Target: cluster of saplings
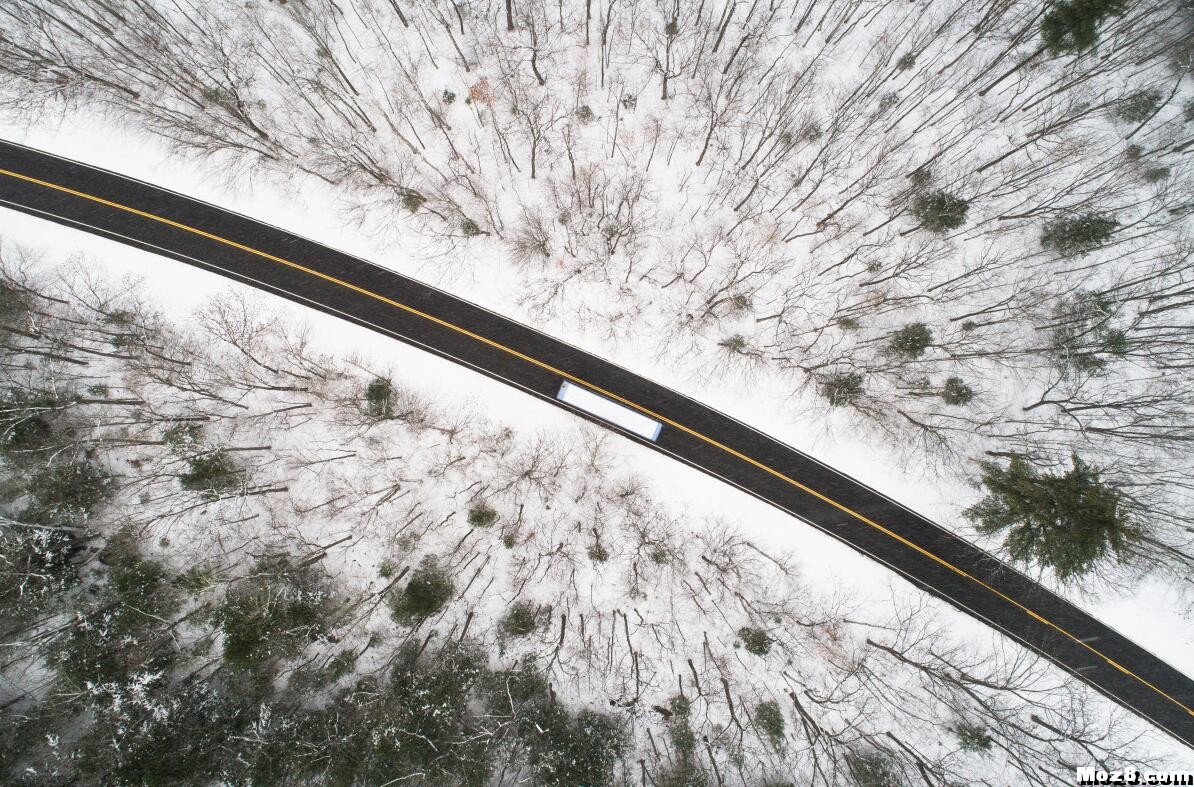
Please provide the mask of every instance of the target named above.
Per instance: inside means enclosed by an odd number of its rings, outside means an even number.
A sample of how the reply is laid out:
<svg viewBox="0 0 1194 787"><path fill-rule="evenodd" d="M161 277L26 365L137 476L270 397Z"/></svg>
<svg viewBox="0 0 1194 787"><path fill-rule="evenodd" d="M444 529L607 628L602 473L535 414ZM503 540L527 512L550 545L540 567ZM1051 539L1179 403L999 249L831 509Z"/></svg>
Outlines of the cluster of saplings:
<svg viewBox="0 0 1194 787"><path fill-rule="evenodd" d="M192 570L176 576L143 555L133 534L122 533L108 540L86 580L49 530L4 530L2 566L39 555L42 583L36 611L5 605L1 622L5 632L22 631L38 616L55 612L61 622L42 648L55 685L38 699L15 702L3 711L6 734L0 737L0 780L15 784L160 784L195 783L375 785L406 777L420 784L484 784L499 776L540 785L600 785L610 783L627 743L622 720L609 714L568 708L531 661L493 670L489 653L465 641L420 646L421 638L398 646L390 656L378 659L381 643L337 648L334 624L339 602L313 567L283 556L264 557L246 576L231 580ZM14 572L7 572L1 590L6 601L21 595ZM369 670L357 664L367 650L373 657Z"/></svg>

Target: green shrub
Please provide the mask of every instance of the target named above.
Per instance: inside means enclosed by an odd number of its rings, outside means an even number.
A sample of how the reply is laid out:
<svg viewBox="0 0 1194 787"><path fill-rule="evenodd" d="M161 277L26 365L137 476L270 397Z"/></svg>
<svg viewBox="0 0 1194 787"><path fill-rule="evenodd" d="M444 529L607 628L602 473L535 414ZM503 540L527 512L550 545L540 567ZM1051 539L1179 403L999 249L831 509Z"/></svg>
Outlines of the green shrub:
<svg viewBox="0 0 1194 787"><path fill-rule="evenodd" d="M376 378L368 384L365 394L366 411L370 417L381 419L393 417L394 389L390 380L383 378Z"/></svg>
<svg viewBox="0 0 1194 787"><path fill-rule="evenodd" d="M963 750L971 752L985 752L991 749L994 742L992 738L982 726L965 722L959 722L953 729Z"/></svg>
<svg viewBox="0 0 1194 787"><path fill-rule="evenodd" d="M120 533L112 538L99 555L101 564L106 566L105 582L100 584L95 605L85 605L75 610L75 624L53 641L48 660L63 681L71 687L126 682L133 674L165 670L176 658L175 644L164 622L176 609L176 594L160 564L141 556L137 543L129 533Z"/></svg>
<svg viewBox="0 0 1194 787"><path fill-rule="evenodd" d="M821 392L833 407L854 405L861 397L864 390L862 373L857 372L838 372L830 375L821 383Z"/></svg>
<svg viewBox="0 0 1194 787"><path fill-rule="evenodd" d="M896 71L905 71L913 67L917 60L916 54L910 52L901 56L896 63Z"/></svg>
<svg viewBox="0 0 1194 787"><path fill-rule="evenodd" d="M1042 19L1041 30L1043 40L1053 55L1081 52L1092 48L1098 40L1098 29L1107 16L1123 14L1125 6L1123 0L1062 0L1055 3Z"/></svg>
<svg viewBox="0 0 1194 787"><path fill-rule="evenodd" d="M470 218L464 218L461 223L461 232L467 237L473 237L483 234L482 230L476 222Z"/></svg>
<svg viewBox="0 0 1194 787"><path fill-rule="evenodd" d="M497 521L498 515L497 511L487 505L482 503L472 507L469 511L467 519L469 525L476 527L487 528L491 526Z"/></svg>
<svg viewBox="0 0 1194 787"><path fill-rule="evenodd" d="M401 191L400 200L404 209L411 213L417 212L426 202L426 197L419 192L411 189Z"/></svg>
<svg viewBox="0 0 1194 787"><path fill-rule="evenodd" d="M545 785L600 787L612 783L615 768L626 747L625 726L617 717L588 710L573 713L554 696L547 681L531 661L525 661L515 669L494 673L485 683L483 696L486 711L492 718L508 718L526 751L533 784Z"/></svg>
<svg viewBox="0 0 1194 787"><path fill-rule="evenodd" d="M756 705L754 718L755 722L776 750L783 748L785 721L782 711L775 700L767 700Z"/></svg>
<svg viewBox="0 0 1194 787"><path fill-rule="evenodd" d="M905 782L893 762L885 754L876 751L872 752L853 752L847 755L846 762L850 773L857 787L904 787Z"/></svg>
<svg viewBox="0 0 1194 787"><path fill-rule="evenodd" d="M10 280L0 278L0 320L11 322L15 321L29 310L30 303L29 296L25 291L19 288Z"/></svg>
<svg viewBox="0 0 1194 787"><path fill-rule="evenodd" d="M1055 305L1053 315L1055 326L1052 331L1049 352L1058 368L1064 372L1074 371L1096 373L1105 368L1108 362L1107 356L1122 357L1131 349L1126 331L1112 327L1112 322L1120 308L1107 294L1096 292L1079 292Z"/></svg>
<svg viewBox="0 0 1194 787"><path fill-rule="evenodd" d="M179 476L181 487L189 491L197 491L211 496L234 489L243 482L244 471L236 466L228 452L221 448L191 456L188 461L188 469Z"/></svg>
<svg viewBox="0 0 1194 787"><path fill-rule="evenodd" d="M607 562L610 557L610 553L599 541L589 547L587 551L589 558L595 562L602 563Z"/></svg>
<svg viewBox="0 0 1194 787"><path fill-rule="evenodd" d="M79 524L88 518L93 509L108 498L112 489L111 479L87 460L76 460L43 468L29 481L29 489L32 499L21 517L24 521L37 524L65 526Z"/></svg>
<svg viewBox="0 0 1194 787"><path fill-rule="evenodd" d="M911 359L920 358L933 341L933 334L926 324L917 322L906 325L893 333L889 342L889 347L892 353L900 357Z"/></svg>
<svg viewBox="0 0 1194 787"><path fill-rule="evenodd" d="M933 232L943 232L961 227L965 222L970 204L965 200L943 191L938 190L919 194L914 198L912 211L923 227Z"/></svg>
<svg viewBox="0 0 1194 787"><path fill-rule="evenodd" d="M691 763L696 747L696 737L690 723L691 703L687 698L678 694L669 701L669 707L673 715L668 721L667 726L668 737L679 755L682 763Z"/></svg>
<svg viewBox="0 0 1194 787"><path fill-rule="evenodd" d="M202 428L200 424L194 423L179 423L167 428L163 434L163 440L173 451L184 452L196 449L202 440Z"/></svg>
<svg viewBox="0 0 1194 787"><path fill-rule="evenodd" d="M975 391L959 377L954 376L947 379L940 392L940 396L945 404L953 406L964 406L974 399Z"/></svg>
<svg viewBox="0 0 1194 787"><path fill-rule="evenodd" d="M602 787L612 783L614 769L626 745L625 729L621 721L610 715L584 709L571 718L566 711L556 706L548 715L544 734L530 742L532 766L536 774L538 783L550 787L571 787L576 784L591 787Z"/></svg>
<svg viewBox="0 0 1194 787"><path fill-rule="evenodd" d="M1138 124L1143 122L1152 116L1162 101L1162 95L1160 91L1155 89L1146 89L1135 92L1118 102L1116 106L1116 114L1122 120L1129 123Z"/></svg>
<svg viewBox="0 0 1194 787"><path fill-rule="evenodd" d="M1171 169L1166 166L1159 166L1146 169L1142 175L1145 181L1149 183L1157 183L1165 180L1169 178L1171 174Z"/></svg>
<svg viewBox="0 0 1194 787"><path fill-rule="evenodd" d="M1091 213L1079 216L1065 217L1049 223L1045 227L1041 239L1042 247L1054 250L1063 256L1070 256L1086 253L1099 247L1108 241L1119 224L1115 219Z"/></svg>
<svg viewBox="0 0 1194 787"><path fill-rule="evenodd" d="M747 651L755 655L760 656L766 655L770 650L773 640L765 631L750 627L743 627L738 631L738 635Z"/></svg>
<svg viewBox="0 0 1194 787"><path fill-rule="evenodd" d="M242 669L257 670L267 667L277 660L292 657L325 632L330 611L330 595L312 569L288 569L280 564L259 565L255 574L240 581L229 591L217 615L223 635L223 657L228 664Z"/></svg>
<svg viewBox="0 0 1194 787"><path fill-rule="evenodd" d="M117 785L165 785L227 783L224 776L229 770L228 749L249 732L245 728L255 713L252 696L224 688L204 680L175 684L163 676L145 675L140 677L135 690L125 686L97 686L91 699L93 723L73 747L72 760L79 772L90 777L103 773L102 783ZM91 783L89 778L74 783Z"/></svg>
<svg viewBox="0 0 1194 787"><path fill-rule="evenodd" d="M53 428L51 417L53 410L64 405L66 401L54 393L33 392L10 388L0 395L0 451L11 459L20 453L36 451L47 447L53 443Z"/></svg>
<svg viewBox="0 0 1194 787"><path fill-rule="evenodd" d="M543 617L537 604L527 601L521 600L512 604L501 624L502 630L507 634L514 637L522 637L530 634L542 625Z"/></svg>
<svg viewBox="0 0 1194 787"><path fill-rule="evenodd" d="M413 572L407 585L402 592L394 596L391 607L396 618L402 622L409 622L428 617L441 609L454 596L455 588L446 570L442 568L433 560L428 560Z"/></svg>
<svg viewBox="0 0 1194 787"><path fill-rule="evenodd" d="M732 353L741 354L745 351L747 344L746 338L739 334L734 334L719 342L718 345Z"/></svg>

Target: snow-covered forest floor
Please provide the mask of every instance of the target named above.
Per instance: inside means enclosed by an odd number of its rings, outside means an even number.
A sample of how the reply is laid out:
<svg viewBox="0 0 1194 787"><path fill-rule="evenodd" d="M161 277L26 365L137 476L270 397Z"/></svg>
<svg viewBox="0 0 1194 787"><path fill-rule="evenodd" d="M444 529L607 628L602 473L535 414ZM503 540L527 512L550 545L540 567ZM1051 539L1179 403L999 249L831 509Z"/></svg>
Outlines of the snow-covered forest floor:
<svg viewBox="0 0 1194 787"><path fill-rule="evenodd" d="M164 318L135 283L117 280L95 256L63 266L10 243L4 247L5 407L2 552L4 767L22 783L186 781L379 783L403 775L430 782L640 783L677 784L846 783L1004 783L1011 773L1038 784L1066 783L1079 763L1174 765L1172 743L1052 667L915 591L895 591L881 604L863 590L836 589L758 530L697 502L682 506L658 496L660 478L635 473L636 459L600 430L557 422L535 431L492 415L474 400L429 389L417 364L387 368L364 356L328 355L307 328L241 287L217 293L188 317Z"/></svg>

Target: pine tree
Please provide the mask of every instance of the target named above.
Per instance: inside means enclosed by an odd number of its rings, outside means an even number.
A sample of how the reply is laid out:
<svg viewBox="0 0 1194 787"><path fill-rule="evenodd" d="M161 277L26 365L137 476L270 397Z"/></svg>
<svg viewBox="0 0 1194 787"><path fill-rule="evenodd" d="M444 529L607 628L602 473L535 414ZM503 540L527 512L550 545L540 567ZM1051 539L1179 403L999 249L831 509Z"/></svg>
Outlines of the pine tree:
<svg viewBox="0 0 1194 787"><path fill-rule="evenodd" d="M1063 218L1045 225L1041 241L1043 247L1053 249L1063 256L1069 256L1085 253L1097 248L1105 243L1119 224L1115 219L1091 213L1079 216Z"/></svg>
<svg viewBox="0 0 1194 787"><path fill-rule="evenodd" d="M1041 23L1042 38L1052 55L1081 52L1092 48L1098 41L1098 29L1108 15L1121 15L1125 9L1123 0L1064 0L1056 3L1050 11L1046 13Z"/></svg>
<svg viewBox="0 0 1194 787"><path fill-rule="evenodd" d="M852 405L860 399L863 393L863 377L861 373L855 372L837 372L825 379L821 386L822 394L828 399L830 404L835 407Z"/></svg>
<svg viewBox="0 0 1194 787"><path fill-rule="evenodd" d="M961 406L969 403L974 397L974 389L959 377L954 376L947 379L939 394L946 405Z"/></svg>
<svg viewBox="0 0 1194 787"><path fill-rule="evenodd" d="M394 392L393 385L388 379L380 378L375 378L367 387L365 392L366 408L368 415L374 418L392 418Z"/></svg>
<svg viewBox="0 0 1194 787"><path fill-rule="evenodd" d="M933 335L930 329L923 323L917 323L909 324L893 333L890 342L889 347L894 354L903 358L914 359L921 357L933 341Z"/></svg>
<svg viewBox="0 0 1194 787"><path fill-rule="evenodd" d="M1070 581L1089 573L1110 556L1122 556L1143 533L1126 512L1121 492L1100 478L1099 471L1073 454L1071 470L1059 475L1041 474L1020 456L1013 457L1006 469L992 462L982 464L982 482L988 494L980 502L964 511L965 516L975 522L979 531L987 536L1006 532L1004 544L1015 561L1036 562L1053 570L1062 581Z"/></svg>
<svg viewBox="0 0 1194 787"><path fill-rule="evenodd" d="M964 224L970 204L965 200L940 190L918 194L913 201L913 212L924 228L937 233L958 228Z"/></svg>

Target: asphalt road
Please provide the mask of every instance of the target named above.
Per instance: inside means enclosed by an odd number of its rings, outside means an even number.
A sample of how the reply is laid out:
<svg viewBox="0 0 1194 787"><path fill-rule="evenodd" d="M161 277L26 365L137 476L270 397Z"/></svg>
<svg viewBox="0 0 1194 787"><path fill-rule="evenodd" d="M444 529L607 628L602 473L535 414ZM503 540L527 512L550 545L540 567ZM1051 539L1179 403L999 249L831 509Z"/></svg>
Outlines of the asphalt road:
<svg viewBox="0 0 1194 787"><path fill-rule="evenodd" d="M269 225L133 179L0 141L0 205L110 238L232 278L415 345L561 406L556 396L564 379L597 391L664 423L657 442L623 434L749 493L826 532L895 571L919 587L990 624L1194 748L1194 682L1141 647L987 553L856 480L709 407L551 337L424 284Z"/></svg>

